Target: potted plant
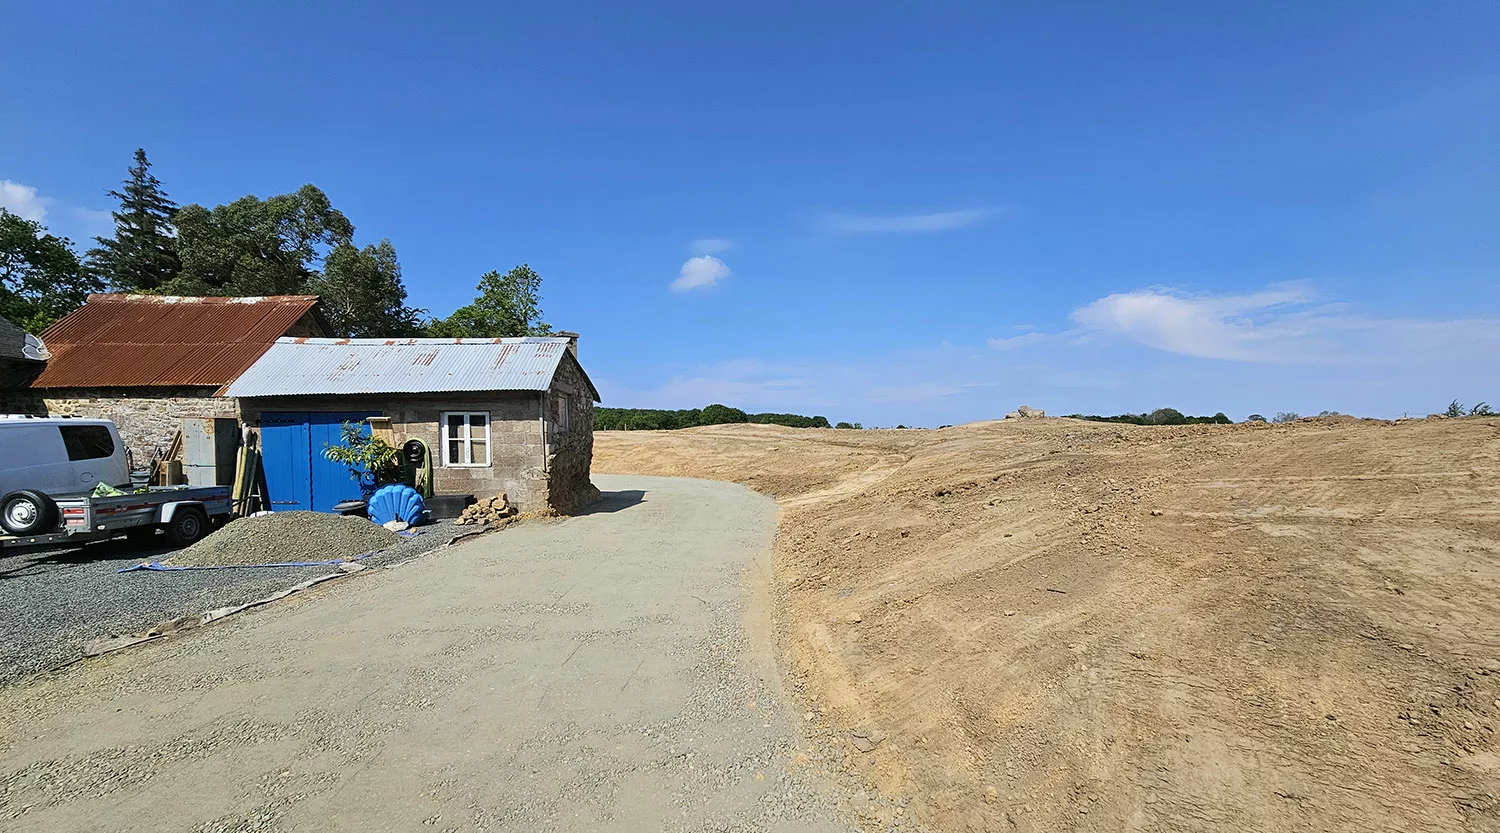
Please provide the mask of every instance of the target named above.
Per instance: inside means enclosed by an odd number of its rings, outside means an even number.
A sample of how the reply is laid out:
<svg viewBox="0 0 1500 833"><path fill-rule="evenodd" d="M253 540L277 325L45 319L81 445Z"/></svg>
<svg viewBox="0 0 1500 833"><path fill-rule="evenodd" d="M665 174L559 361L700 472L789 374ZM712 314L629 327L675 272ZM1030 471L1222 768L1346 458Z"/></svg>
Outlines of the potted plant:
<svg viewBox="0 0 1500 833"><path fill-rule="evenodd" d="M361 424L353 422L344 422L341 428L341 437L338 445L325 445L323 453L327 460L346 465L349 469L351 478L360 484L362 496L367 500L380 486L400 481L399 450L382 439L367 433Z"/></svg>

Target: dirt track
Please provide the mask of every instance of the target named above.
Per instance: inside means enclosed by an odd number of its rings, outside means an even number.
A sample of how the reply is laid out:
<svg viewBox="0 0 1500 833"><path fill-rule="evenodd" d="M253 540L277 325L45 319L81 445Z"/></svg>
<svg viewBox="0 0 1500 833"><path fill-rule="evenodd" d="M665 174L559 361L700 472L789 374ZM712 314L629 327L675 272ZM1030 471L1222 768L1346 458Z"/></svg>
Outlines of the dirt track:
<svg viewBox="0 0 1500 833"><path fill-rule="evenodd" d="M794 687L845 726L873 725L889 736L868 755L850 747L849 768L891 795L911 799L911 816L940 830L1500 830L1500 761L1494 731L1500 728L1500 419L1384 423L1337 420L1270 426L1147 428L1055 420L976 424L937 431L802 431L764 426L729 426L668 433L600 433L594 470L730 478L776 497L785 509L775 549L777 613Z"/></svg>

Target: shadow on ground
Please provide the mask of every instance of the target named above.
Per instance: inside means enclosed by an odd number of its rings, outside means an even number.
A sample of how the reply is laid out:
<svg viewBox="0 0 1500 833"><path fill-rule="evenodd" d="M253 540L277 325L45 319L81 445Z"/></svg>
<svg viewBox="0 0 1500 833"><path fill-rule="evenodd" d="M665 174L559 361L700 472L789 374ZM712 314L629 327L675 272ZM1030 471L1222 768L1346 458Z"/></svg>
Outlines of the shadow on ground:
<svg viewBox="0 0 1500 833"><path fill-rule="evenodd" d="M643 503L646 492L642 490L622 490L618 491L602 491L600 500L572 514L579 516L618 512Z"/></svg>

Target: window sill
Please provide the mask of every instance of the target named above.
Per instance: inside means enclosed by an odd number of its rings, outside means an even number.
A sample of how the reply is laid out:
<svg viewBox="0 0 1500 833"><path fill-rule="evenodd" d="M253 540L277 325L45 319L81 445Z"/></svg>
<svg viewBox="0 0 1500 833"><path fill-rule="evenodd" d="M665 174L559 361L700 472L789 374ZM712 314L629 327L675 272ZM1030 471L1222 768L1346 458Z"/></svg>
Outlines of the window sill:
<svg viewBox="0 0 1500 833"><path fill-rule="evenodd" d="M475 469L480 468L491 468L493 464L487 463L483 464L473 463L469 464L455 463L444 463L442 467L443 468Z"/></svg>

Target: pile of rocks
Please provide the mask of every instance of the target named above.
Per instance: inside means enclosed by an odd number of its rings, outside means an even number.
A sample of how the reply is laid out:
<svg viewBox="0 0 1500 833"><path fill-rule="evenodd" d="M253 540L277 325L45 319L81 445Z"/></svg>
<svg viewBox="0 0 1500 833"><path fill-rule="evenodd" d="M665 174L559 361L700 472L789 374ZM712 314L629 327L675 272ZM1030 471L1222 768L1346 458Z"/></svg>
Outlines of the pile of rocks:
<svg viewBox="0 0 1500 833"><path fill-rule="evenodd" d="M482 499L464 509L455 523L462 525L475 524L483 524L496 525L516 515L517 511L516 507L510 503L506 494L502 492L490 498Z"/></svg>
<svg viewBox="0 0 1500 833"><path fill-rule="evenodd" d="M1042 409L1034 409L1026 405L1022 405L1015 411L1008 413L1005 418L1008 419L1030 419L1045 418L1046 414Z"/></svg>

